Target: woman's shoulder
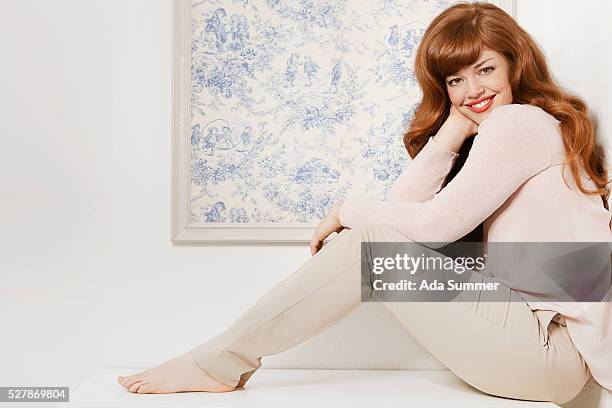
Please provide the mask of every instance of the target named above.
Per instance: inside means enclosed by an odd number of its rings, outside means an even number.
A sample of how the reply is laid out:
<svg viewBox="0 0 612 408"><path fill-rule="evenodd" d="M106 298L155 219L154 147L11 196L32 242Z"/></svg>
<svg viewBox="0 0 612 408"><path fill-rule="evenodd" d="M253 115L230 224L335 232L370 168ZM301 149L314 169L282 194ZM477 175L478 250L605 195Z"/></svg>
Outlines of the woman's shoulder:
<svg viewBox="0 0 612 408"><path fill-rule="evenodd" d="M486 123L493 123L500 125L514 126L519 125L531 127L546 127L546 125L552 125L556 126L559 122L555 117L538 106L527 104L505 104L495 108L481 124L481 126Z"/></svg>
<svg viewBox="0 0 612 408"><path fill-rule="evenodd" d="M555 129L551 125L555 119L540 107L528 104L509 104L496 107L479 125L478 134L474 142L484 151L496 153L503 151L536 162L548 162L550 158L550 149L549 145L550 133Z"/></svg>

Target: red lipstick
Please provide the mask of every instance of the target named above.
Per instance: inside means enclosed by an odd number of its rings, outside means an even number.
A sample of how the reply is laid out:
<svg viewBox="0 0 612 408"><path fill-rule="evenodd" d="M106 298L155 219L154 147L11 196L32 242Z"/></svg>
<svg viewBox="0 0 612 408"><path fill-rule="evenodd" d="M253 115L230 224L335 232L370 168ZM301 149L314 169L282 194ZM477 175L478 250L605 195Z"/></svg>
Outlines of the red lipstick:
<svg viewBox="0 0 612 408"><path fill-rule="evenodd" d="M492 104L493 98L494 100L495 95L490 96L484 97L479 100L478 100L466 105L468 108L474 112L479 113L486 111ZM480 107L481 108L476 108L472 105L475 105L482 102L487 100L488 98L488 100L485 105Z"/></svg>

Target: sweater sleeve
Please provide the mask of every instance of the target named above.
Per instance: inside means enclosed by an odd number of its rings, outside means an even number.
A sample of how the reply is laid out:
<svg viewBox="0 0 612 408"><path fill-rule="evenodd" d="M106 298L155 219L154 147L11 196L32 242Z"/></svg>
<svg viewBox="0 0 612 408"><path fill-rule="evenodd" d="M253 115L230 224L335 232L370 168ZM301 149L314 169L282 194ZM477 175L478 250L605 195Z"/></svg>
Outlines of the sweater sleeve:
<svg viewBox="0 0 612 408"><path fill-rule="evenodd" d="M387 199L389 201L399 201L422 202L430 200L441 188L458 155L457 153L445 149L436 142L435 136L430 138L426 144L421 150L408 164L400 176L396 179L389 192Z"/></svg>
<svg viewBox="0 0 612 408"><path fill-rule="evenodd" d="M339 221L344 227L353 228L369 224L381 224L394 229L415 242L453 242L465 235L486 219L499 207L526 181L550 165L550 157L542 125L535 109L540 109L529 105L512 104L499 106L481 123L468 157L461 170L445 187L426 202L398 202L345 199L339 211Z"/></svg>

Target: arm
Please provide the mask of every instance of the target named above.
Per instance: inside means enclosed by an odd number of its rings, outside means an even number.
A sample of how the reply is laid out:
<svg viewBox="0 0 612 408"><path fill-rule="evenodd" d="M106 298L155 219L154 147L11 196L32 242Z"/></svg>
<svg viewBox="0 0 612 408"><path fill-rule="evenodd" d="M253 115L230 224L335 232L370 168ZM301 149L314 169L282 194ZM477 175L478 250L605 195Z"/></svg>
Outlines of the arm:
<svg viewBox="0 0 612 408"><path fill-rule="evenodd" d="M430 138L423 148L408 164L400 176L396 179L389 192L387 201L395 201L423 202L430 200L441 188L450 170L458 157L458 153L448 150L435 140L435 136Z"/></svg>
<svg viewBox="0 0 612 408"><path fill-rule="evenodd" d="M533 107L522 105L504 105L497 108L481 123L468 158L462 169L448 185L426 202L387 202L352 199L344 200L339 213L340 223L346 227L352 228L368 224L382 224L395 229L415 242L453 242L465 235L487 218L500 206L528 179L548 167L550 163L549 153L541 126L538 121L537 113Z"/></svg>

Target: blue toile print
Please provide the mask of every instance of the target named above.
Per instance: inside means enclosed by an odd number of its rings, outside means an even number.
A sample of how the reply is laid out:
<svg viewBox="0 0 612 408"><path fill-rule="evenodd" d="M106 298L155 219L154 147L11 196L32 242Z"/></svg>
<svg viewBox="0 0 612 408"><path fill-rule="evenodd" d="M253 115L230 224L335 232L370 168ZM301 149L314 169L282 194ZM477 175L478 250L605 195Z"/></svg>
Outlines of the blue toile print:
<svg viewBox="0 0 612 408"><path fill-rule="evenodd" d="M285 223L316 224L339 199L354 196L382 200L409 160L402 142L402 136L420 99L420 92L413 71L413 63L417 47L429 22L443 10L457 2L426 0L193 0L192 5L191 40L191 125L190 136L191 162L190 223Z"/></svg>

